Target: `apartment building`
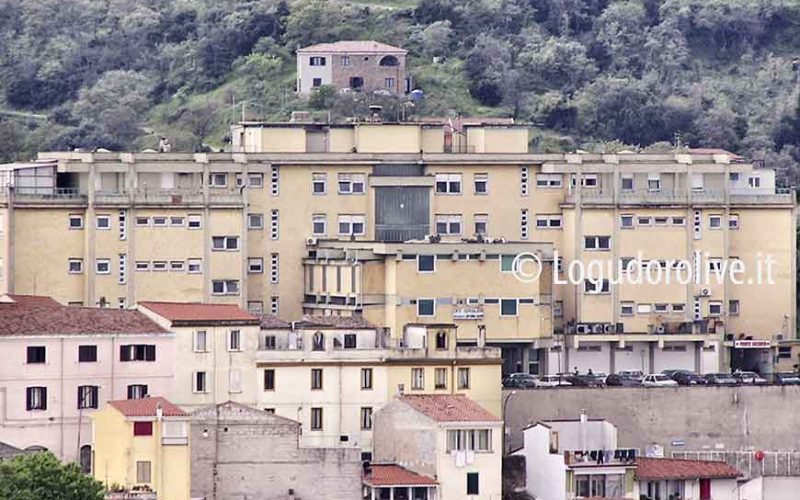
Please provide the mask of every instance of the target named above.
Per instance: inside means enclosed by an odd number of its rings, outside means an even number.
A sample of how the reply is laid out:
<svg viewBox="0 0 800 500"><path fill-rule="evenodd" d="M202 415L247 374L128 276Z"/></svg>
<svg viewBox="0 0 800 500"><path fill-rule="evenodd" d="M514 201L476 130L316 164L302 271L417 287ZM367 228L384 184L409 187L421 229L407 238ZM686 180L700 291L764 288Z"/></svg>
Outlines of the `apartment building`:
<svg viewBox="0 0 800 500"><path fill-rule="evenodd" d="M349 89L355 91L382 91L397 95L410 92L410 82L406 75L406 61L407 51L401 48L374 41L340 41L332 43L323 43L297 49L297 79L296 88L298 93L306 95L322 85L332 85L339 89Z"/></svg>
<svg viewBox="0 0 800 500"><path fill-rule="evenodd" d="M14 302L0 302L0 351L4 354L0 367L0 441L25 449L48 449L63 460L79 461L87 473L91 463L91 435L90 416L99 409L104 408L108 400L141 398L151 393L172 395L175 346L175 335L136 311L62 306L44 297L9 296L5 300Z"/></svg>
<svg viewBox="0 0 800 500"><path fill-rule="evenodd" d="M795 338L795 196L776 187L774 172L721 151L679 152L664 154L529 154L527 128L508 124L472 123L456 128L434 123L277 124L247 123L232 129L233 153L42 153L37 163L4 165L6 187L0 209L1 286L7 293L48 293L63 303L121 306L144 300L183 300L237 304L255 314L270 313L293 319L304 314L362 314L398 340L406 323L451 323L459 326L459 341L474 343L481 325L486 327L486 345L503 344L504 371L561 372L566 371L685 368L706 371L742 367L768 373L775 359L794 355L789 342ZM401 255L439 255L435 245L448 244L442 255L460 255L455 267L472 268L469 246L481 242L499 247L540 250L555 261L549 305L534 302L544 289L525 295L515 290L519 312L552 310L552 326L494 317L495 300L505 298L491 288L496 278L471 281L437 256L435 273L414 272L421 279L378 279L385 268L411 269L415 262ZM410 303L336 303L337 272L342 275L342 287L354 274L312 262L320 252L374 255L369 262L350 261L356 276L375 277L354 294L396 296ZM660 269L673 280L660 284L569 280L575 263ZM732 262L747 269L744 281L680 282L677 277L688 269L718 271ZM457 301L474 298L485 317L467 320ZM439 280L451 287L454 272L468 290L450 292L452 305L434 283ZM422 301L422 314L413 319L411 300L437 298L434 317L427 314L431 301ZM772 285L757 279L757 271L769 255L772 260ZM397 245L418 245L398 253Z"/></svg>
<svg viewBox="0 0 800 500"><path fill-rule="evenodd" d="M496 415L500 415L501 391L499 383L501 368L500 352L496 348L457 345L455 324L408 325L400 340L393 339L385 328L377 328L360 315L348 316L307 316L301 321L288 323L269 316L264 319L256 362L263 385L258 397L258 407L302 424L301 443L306 446L325 447L361 447L367 459L371 455L373 436L373 415L398 394L462 394L474 399Z"/></svg>

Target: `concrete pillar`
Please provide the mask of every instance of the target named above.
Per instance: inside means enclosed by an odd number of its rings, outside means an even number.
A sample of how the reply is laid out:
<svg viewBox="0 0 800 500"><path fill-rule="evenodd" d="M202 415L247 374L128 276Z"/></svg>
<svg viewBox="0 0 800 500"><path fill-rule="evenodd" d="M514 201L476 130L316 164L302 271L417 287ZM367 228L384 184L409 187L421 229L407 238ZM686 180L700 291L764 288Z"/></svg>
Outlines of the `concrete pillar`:
<svg viewBox="0 0 800 500"><path fill-rule="evenodd" d="M648 342L649 352L649 373L653 373L655 369L655 352L656 344L652 342L650 342L649 344Z"/></svg>
<svg viewBox="0 0 800 500"><path fill-rule="evenodd" d="M694 358L695 362L694 364L695 366L695 372L701 373L701 362L702 348L703 342L693 342L695 354Z"/></svg>
<svg viewBox="0 0 800 500"><path fill-rule="evenodd" d="M612 374L616 372L615 365L615 352L616 348L615 346L615 342L611 341L613 342L608 342L609 350L609 374Z"/></svg>

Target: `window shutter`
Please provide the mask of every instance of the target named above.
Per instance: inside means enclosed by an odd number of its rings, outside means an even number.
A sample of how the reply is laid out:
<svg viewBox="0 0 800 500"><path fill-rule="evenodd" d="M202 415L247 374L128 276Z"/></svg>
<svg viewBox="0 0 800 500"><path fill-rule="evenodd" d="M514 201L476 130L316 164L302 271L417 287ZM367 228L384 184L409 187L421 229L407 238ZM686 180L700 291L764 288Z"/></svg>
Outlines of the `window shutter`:
<svg viewBox="0 0 800 500"><path fill-rule="evenodd" d="M130 361L130 351L129 346L125 345L121 345L120 348L120 361L124 362L126 361Z"/></svg>
<svg viewBox="0 0 800 500"><path fill-rule="evenodd" d="M99 401L99 387L97 386L92 386L91 391L92 399L92 403L91 407L95 409L99 408L98 407Z"/></svg>
<svg viewBox="0 0 800 500"><path fill-rule="evenodd" d="M41 409L43 410L47 410L47 389L46 387L42 387L41 389L40 387L41 401Z"/></svg>
<svg viewBox="0 0 800 500"><path fill-rule="evenodd" d="M145 360L148 361L155 361L156 357L156 346L154 345L146 345L145 348Z"/></svg>
<svg viewBox="0 0 800 500"><path fill-rule="evenodd" d="M32 396L33 388L27 388L26 391L26 410L31 410L32 408Z"/></svg>

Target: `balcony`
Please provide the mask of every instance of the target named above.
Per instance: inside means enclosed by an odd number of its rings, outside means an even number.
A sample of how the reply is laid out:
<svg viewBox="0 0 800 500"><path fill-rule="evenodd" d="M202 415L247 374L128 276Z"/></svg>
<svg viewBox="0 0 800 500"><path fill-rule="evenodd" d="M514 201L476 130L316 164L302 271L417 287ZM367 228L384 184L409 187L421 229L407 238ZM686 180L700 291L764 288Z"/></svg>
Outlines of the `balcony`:
<svg viewBox="0 0 800 500"><path fill-rule="evenodd" d="M96 191L95 196L95 205L128 205L132 203L136 205L165 206L203 206L205 202L205 197L202 190L194 189L138 189L131 191L124 190L112 191ZM243 197L239 191L233 191L221 192L211 191L208 198L208 204L213 205L231 206L238 207L243 206Z"/></svg>
<svg viewBox="0 0 800 500"><path fill-rule="evenodd" d="M33 188L29 189L23 188L16 188L13 192L12 196L15 204L24 205L37 205L41 204L56 205L85 205L87 202L87 195L80 192L78 188Z"/></svg>
<svg viewBox="0 0 800 500"><path fill-rule="evenodd" d="M618 191L614 200L614 190L584 188L581 194L582 205L611 205L615 203L622 205L640 205L644 206L677 205L694 204L725 204L725 190L699 190L689 191L680 189L674 190L644 190ZM772 192L755 189L738 189L729 191L727 201L731 204L774 205L790 205L794 203L795 197L794 190L787 188L777 188ZM576 193L570 193L565 198L565 204L574 204L577 200Z"/></svg>

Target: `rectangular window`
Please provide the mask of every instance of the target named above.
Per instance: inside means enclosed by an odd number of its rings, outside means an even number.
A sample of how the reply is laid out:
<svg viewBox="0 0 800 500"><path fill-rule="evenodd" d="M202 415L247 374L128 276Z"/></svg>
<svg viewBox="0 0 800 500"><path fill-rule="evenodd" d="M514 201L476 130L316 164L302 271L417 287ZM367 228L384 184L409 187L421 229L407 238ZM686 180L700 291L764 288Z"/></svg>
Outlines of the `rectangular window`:
<svg viewBox="0 0 800 500"><path fill-rule="evenodd" d="M185 263L182 261L172 261L169 263L169 267L170 271L175 272L183 272L185 269Z"/></svg>
<svg viewBox="0 0 800 500"><path fill-rule="evenodd" d="M462 215L435 215L435 224L436 234L443 235L460 235L462 231Z"/></svg>
<svg viewBox="0 0 800 500"><path fill-rule="evenodd" d="M344 348L347 349L355 349L357 346L357 338L356 334L352 333L349 333L344 335Z"/></svg>
<svg viewBox="0 0 800 500"><path fill-rule="evenodd" d="M623 229L630 229L634 228L634 216L625 214L624 215L620 215L620 227Z"/></svg>
<svg viewBox="0 0 800 500"><path fill-rule="evenodd" d="M126 284L127 280L127 254L118 254L118 274L117 278L118 284L122 285Z"/></svg>
<svg viewBox="0 0 800 500"><path fill-rule="evenodd" d="M79 386L77 394L77 409L97 409L98 407L99 386Z"/></svg>
<svg viewBox="0 0 800 500"><path fill-rule="evenodd" d="M316 78L312 78L312 87L317 88L315 87L320 87L322 84L322 78L314 77Z"/></svg>
<svg viewBox="0 0 800 500"><path fill-rule="evenodd" d="M392 77L386 77L385 80L385 88L389 89L393 89L395 86L396 79Z"/></svg>
<svg viewBox="0 0 800 500"><path fill-rule="evenodd" d="M462 190L462 174L435 174L435 190L436 194L461 194Z"/></svg>
<svg viewBox="0 0 800 500"><path fill-rule="evenodd" d="M194 214L189 214L187 217L187 227L190 229L200 229L202 226L202 215Z"/></svg>
<svg viewBox="0 0 800 500"><path fill-rule="evenodd" d="M424 368L413 368L411 373L412 379L411 388L414 390L424 390Z"/></svg>
<svg viewBox="0 0 800 500"><path fill-rule="evenodd" d="M248 258L248 274L259 274L263 273L263 258Z"/></svg>
<svg viewBox="0 0 800 500"><path fill-rule="evenodd" d="M457 377L458 389L462 390L470 388L470 368L458 368Z"/></svg>
<svg viewBox="0 0 800 500"><path fill-rule="evenodd" d="M323 428L323 408L319 407L311 407L311 417L310 430L315 431L321 431Z"/></svg>
<svg viewBox="0 0 800 500"><path fill-rule="evenodd" d="M748 186L751 188L760 188L761 186L761 178L756 176L752 176L748 177Z"/></svg>
<svg viewBox="0 0 800 500"><path fill-rule="evenodd" d="M435 374L434 383L434 389L447 389L447 368L435 368L434 376Z"/></svg>
<svg viewBox="0 0 800 500"><path fill-rule="evenodd" d="M198 371L194 373L193 380L193 392L198 393L205 393L207 389L206 371Z"/></svg>
<svg viewBox="0 0 800 500"><path fill-rule="evenodd" d="M275 350L276 348L276 336L274 335L266 335L263 339L263 344L262 346L263 350Z"/></svg>
<svg viewBox="0 0 800 500"><path fill-rule="evenodd" d="M584 236L584 249L589 250L597 250L606 251L610 249L610 236Z"/></svg>
<svg viewBox="0 0 800 500"><path fill-rule="evenodd" d="M207 332L204 330L199 330L194 332L193 344L193 348L194 352L207 352Z"/></svg>
<svg viewBox="0 0 800 500"><path fill-rule="evenodd" d="M312 173L312 194L317 195L325 195L327 191L327 173Z"/></svg>
<svg viewBox="0 0 800 500"><path fill-rule="evenodd" d="M312 66L325 66L326 64L326 58L321 56L313 56L309 58L309 65Z"/></svg>
<svg viewBox="0 0 800 500"><path fill-rule="evenodd" d="M360 412L361 426L361 430L368 430L372 429L372 415L373 411L371 407L362 407Z"/></svg>
<svg viewBox="0 0 800 500"><path fill-rule="evenodd" d="M46 350L45 346L27 346L27 364L42 364L46 363Z"/></svg>
<svg viewBox="0 0 800 500"><path fill-rule="evenodd" d="M155 271L166 271L168 267L168 263L165 261L156 261L152 262L152 270Z"/></svg>
<svg viewBox="0 0 800 500"><path fill-rule="evenodd" d="M466 474L467 484L466 490L467 495L479 495L479 473L471 472Z"/></svg>
<svg viewBox="0 0 800 500"><path fill-rule="evenodd" d="M241 330L230 330L228 333L228 351L237 352L242 350L241 345Z"/></svg>
<svg viewBox="0 0 800 500"><path fill-rule="evenodd" d="M423 273L430 273L435 272L436 259L436 255L417 255L417 268L418 272Z"/></svg>
<svg viewBox="0 0 800 500"><path fill-rule="evenodd" d="M518 312L518 299L500 299L500 316L517 316Z"/></svg>
<svg viewBox="0 0 800 500"><path fill-rule="evenodd" d="M312 234L315 236L325 236L327 231L327 222L326 215L322 214L314 214L312 217Z"/></svg>
<svg viewBox="0 0 800 500"><path fill-rule="evenodd" d="M373 385L373 368L361 368L361 390L367 390L372 389Z"/></svg>
<svg viewBox="0 0 800 500"><path fill-rule="evenodd" d="M140 399L148 396L148 386L143 384L135 384L127 386L127 399Z"/></svg>
<svg viewBox="0 0 800 500"><path fill-rule="evenodd" d="M270 239L275 240L279 240L280 221L279 212L276 208L271 211Z"/></svg>
<svg viewBox="0 0 800 500"><path fill-rule="evenodd" d="M671 305L671 309L673 313L683 313L685 310L685 304L681 303L676 303Z"/></svg>
<svg viewBox="0 0 800 500"><path fill-rule="evenodd" d="M434 317L436 308L435 299L430 298L428 299L417 299L417 316L422 317Z"/></svg>
<svg viewBox="0 0 800 500"><path fill-rule="evenodd" d="M520 177L519 181L520 189L520 196L525 197L529 196L529 167L523 165L520 169Z"/></svg>
<svg viewBox="0 0 800 500"><path fill-rule="evenodd" d="M79 258L69 258L68 261L68 274L81 274L83 271L83 260Z"/></svg>
<svg viewBox="0 0 800 500"><path fill-rule="evenodd" d="M685 217L673 217L671 218L672 222L672 226L685 226L686 220L685 222Z"/></svg>
<svg viewBox="0 0 800 500"><path fill-rule="evenodd" d="M47 387L28 387L26 390L26 408L28 411L35 410L47 410Z"/></svg>
<svg viewBox="0 0 800 500"><path fill-rule="evenodd" d="M239 247L239 240L238 236L212 236L212 250L217 251L238 251Z"/></svg>
<svg viewBox="0 0 800 500"><path fill-rule="evenodd" d="M634 191L634 177L630 175L626 175L621 177L620 182L621 180L621 191Z"/></svg>
<svg viewBox="0 0 800 500"><path fill-rule="evenodd" d="M264 369L264 391L275 391L275 369Z"/></svg>
<svg viewBox="0 0 800 500"><path fill-rule="evenodd" d="M78 348L78 362L97 362L97 345L80 345Z"/></svg>
<svg viewBox="0 0 800 500"><path fill-rule="evenodd" d="M556 215L536 214L536 225L537 229L562 229L562 215Z"/></svg>
<svg viewBox="0 0 800 500"><path fill-rule="evenodd" d="M729 217L729 229L734 230L738 230L740 226L739 225L739 215L737 214L730 214Z"/></svg>
<svg viewBox="0 0 800 500"><path fill-rule="evenodd" d="M96 259L96 274L110 274L110 259Z"/></svg>
<svg viewBox="0 0 800 500"><path fill-rule="evenodd" d="M620 315L623 316L633 316L634 314L634 303L632 302L621 302L620 305Z"/></svg>
<svg viewBox="0 0 800 500"><path fill-rule="evenodd" d="M354 194L364 194L365 190L365 174L359 173L340 173L338 176L338 193L347 195Z"/></svg>
<svg viewBox="0 0 800 500"><path fill-rule="evenodd" d="M563 188L563 178L561 174L536 174L536 184L537 188Z"/></svg>
<svg viewBox="0 0 800 500"><path fill-rule="evenodd" d="M488 220L489 216L486 214L474 214L474 234L478 236L484 236L484 237L488 235Z"/></svg>
<svg viewBox="0 0 800 500"><path fill-rule="evenodd" d="M729 315L734 316L738 316L740 313L740 301L738 300L729 300Z"/></svg>
<svg viewBox="0 0 800 500"><path fill-rule="evenodd" d="M338 215L338 234L343 236L356 235L365 235L365 215Z"/></svg>
<svg viewBox="0 0 800 500"><path fill-rule="evenodd" d="M654 306L654 312L660 314L669 312L668 311L668 304L664 303L655 303Z"/></svg>
<svg viewBox="0 0 800 500"><path fill-rule="evenodd" d="M279 193L279 187L280 175L279 166L275 165L271 165L270 178L271 195L276 197Z"/></svg>
<svg viewBox="0 0 800 500"><path fill-rule="evenodd" d="M712 229L721 229L722 227L722 215L710 215L709 218L709 228Z"/></svg>
<svg viewBox="0 0 800 500"><path fill-rule="evenodd" d="M227 181L228 175L225 173L210 173L208 177L209 181L209 187L227 187Z"/></svg>
<svg viewBox="0 0 800 500"><path fill-rule="evenodd" d="M637 225L640 226L650 226L651 224L651 218L646 216L642 216L637 218Z"/></svg>
<svg viewBox="0 0 800 500"><path fill-rule="evenodd" d="M279 283L279 264L280 262L278 253L272 253L270 256L270 283L275 284ZM272 314L277 314L276 312Z"/></svg>
<svg viewBox="0 0 800 500"><path fill-rule="evenodd" d="M137 227L145 227L149 226L150 221L149 217L136 217L135 219L135 223Z"/></svg>
<svg viewBox="0 0 800 500"><path fill-rule="evenodd" d="M212 280L212 295L239 295L239 280Z"/></svg>
<svg viewBox="0 0 800 500"><path fill-rule="evenodd" d="M264 223L264 218L263 214L257 213L250 213L247 217L248 225L248 229L263 229Z"/></svg>
<svg viewBox="0 0 800 500"><path fill-rule="evenodd" d="M136 436L153 436L153 422L147 421L141 421L139 422L134 422L133 435Z"/></svg>
<svg viewBox="0 0 800 500"><path fill-rule="evenodd" d="M323 369L313 368L315 369L311 369L311 390L322 390L323 386Z"/></svg>
<svg viewBox="0 0 800 500"><path fill-rule="evenodd" d="M584 280L584 290L586 294L605 294L610 293L610 280L605 279L600 282L589 280Z"/></svg>
<svg viewBox="0 0 800 500"><path fill-rule="evenodd" d="M709 315L712 316L721 316L723 312L722 309L722 302L716 301L711 301L713 302L709 302Z"/></svg>
<svg viewBox="0 0 800 500"><path fill-rule="evenodd" d="M340 58L341 64L343 66L350 66L350 56L348 56L344 55L346 56L341 56L341 60Z"/></svg>
<svg viewBox="0 0 800 500"><path fill-rule="evenodd" d="M489 193L489 178L488 173L475 173L474 176L474 193L477 195L484 195Z"/></svg>
<svg viewBox="0 0 800 500"><path fill-rule="evenodd" d="M202 273L202 259L196 258L191 258L187 260L187 272L191 274L195 274Z"/></svg>
<svg viewBox="0 0 800 500"><path fill-rule="evenodd" d="M151 461L136 461L136 473L137 483L143 484L147 484L151 483Z"/></svg>
<svg viewBox="0 0 800 500"><path fill-rule="evenodd" d="M168 219L164 216L154 216L152 219L152 223L153 227L166 227Z"/></svg>
<svg viewBox="0 0 800 500"><path fill-rule="evenodd" d="M77 214L70 214L68 217L68 229L83 229L83 215Z"/></svg>
<svg viewBox="0 0 800 500"><path fill-rule="evenodd" d="M120 345L120 362L141 361L156 361L156 346L147 344L132 344L128 345Z"/></svg>
<svg viewBox="0 0 800 500"><path fill-rule="evenodd" d="M649 174L647 183L648 191L653 192L657 192L661 190L661 180L659 174Z"/></svg>
<svg viewBox="0 0 800 500"><path fill-rule="evenodd" d="M277 296L271 296L270 299L270 313L274 315L278 315L279 313L280 302L280 298Z"/></svg>
<svg viewBox="0 0 800 500"><path fill-rule="evenodd" d="M171 216L169 219L169 225L172 227L183 227L185 223L185 218L181 216Z"/></svg>
<svg viewBox="0 0 800 500"><path fill-rule="evenodd" d="M667 225L669 221L669 217L658 216L654 218L654 225L659 226L663 226Z"/></svg>
<svg viewBox="0 0 800 500"><path fill-rule="evenodd" d="M264 175L261 173L249 173L248 176L248 188L263 188L264 184Z"/></svg>
<svg viewBox="0 0 800 500"><path fill-rule="evenodd" d="M96 215L96 228L99 230L111 230L111 215Z"/></svg>

